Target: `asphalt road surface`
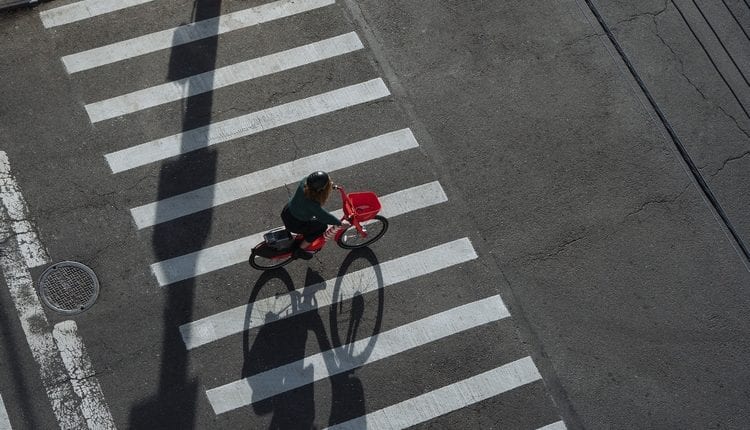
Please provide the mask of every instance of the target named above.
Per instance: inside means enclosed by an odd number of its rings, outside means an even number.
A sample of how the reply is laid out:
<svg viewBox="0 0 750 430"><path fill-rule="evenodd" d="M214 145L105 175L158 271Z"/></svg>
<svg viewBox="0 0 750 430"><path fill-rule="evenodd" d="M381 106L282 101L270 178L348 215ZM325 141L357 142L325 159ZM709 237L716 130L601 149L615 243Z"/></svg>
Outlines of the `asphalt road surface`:
<svg viewBox="0 0 750 430"><path fill-rule="evenodd" d="M439 428L452 429L747 428L750 424L749 256L750 236L750 5L739 0L493 2L309 0L249 1L57 0L0 14L0 284L0 429L79 428ZM249 267L247 257L264 232L281 225L280 210L303 176L321 168L350 191L371 190L379 195L391 228L371 247L349 252L330 243L315 258L263 273ZM95 271L102 289L94 306L69 316L46 308L34 290L45 269L65 260L81 262ZM341 208L335 194L326 208Z"/></svg>

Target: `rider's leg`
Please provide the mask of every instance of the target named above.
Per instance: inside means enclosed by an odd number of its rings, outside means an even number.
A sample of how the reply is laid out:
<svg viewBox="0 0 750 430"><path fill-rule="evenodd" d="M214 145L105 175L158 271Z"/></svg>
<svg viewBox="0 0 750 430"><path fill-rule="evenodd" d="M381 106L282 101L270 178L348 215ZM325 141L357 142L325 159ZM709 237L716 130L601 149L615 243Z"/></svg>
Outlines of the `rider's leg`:
<svg viewBox="0 0 750 430"><path fill-rule="evenodd" d="M304 231L301 232L304 239L300 245L300 249L305 249L310 246L313 242L324 234L328 227L326 224L315 221L310 222L306 223Z"/></svg>
<svg viewBox="0 0 750 430"><path fill-rule="evenodd" d="M306 228L304 232L304 239L294 251L294 256L298 258L309 259L314 255L314 251L308 251L307 248L318 238L324 234L327 228L327 225L319 222L311 222L306 224Z"/></svg>

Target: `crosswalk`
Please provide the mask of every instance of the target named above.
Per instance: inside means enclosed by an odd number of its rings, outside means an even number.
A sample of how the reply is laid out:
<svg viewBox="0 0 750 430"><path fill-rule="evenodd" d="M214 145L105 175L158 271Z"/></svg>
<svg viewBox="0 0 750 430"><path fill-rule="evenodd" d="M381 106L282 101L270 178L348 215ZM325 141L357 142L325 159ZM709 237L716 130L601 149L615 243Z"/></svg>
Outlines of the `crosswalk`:
<svg viewBox="0 0 750 430"><path fill-rule="evenodd" d="M266 56L224 67L187 78L86 105L86 109L92 122L97 122L210 91L255 78L321 61L358 50L364 46L355 32L345 34ZM321 114L325 112L325 106L319 106L327 100L333 101L343 99L341 95L334 93L305 102L299 102L285 108L278 108L271 112L266 112L267 116L281 117L284 112L295 111L298 105L312 104L319 108L311 114ZM296 120L305 119L300 114ZM276 121L275 126L284 125Z"/></svg>
<svg viewBox="0 0 750 430"><path fill-rule="evenodd" d="M332 172L413 148L418 146L410 130L399 130L390 133L361 141L321 153L302 158L260 171L244 175L131 209L131 214L136 224L140 229L182 217L223 204L258 194L288 184L293 184L310 172L317 170Z"/></svg>
<svg viewBox="0 0 750 430"><path fill-rule="evenodd" d="M201 307L202 315L178 327L186 352L223 355L211 348L284 320L292 320L389 291L419 290L420 294L429 295L425 288L456 276L450 273L460 270L464 277L482 262L470 239L455 231L420 222L431 211L443 211L451 202L441 183L430 175L417 138L400 113L402 123L344 124L368 134L331 148L301 156L280 151L271 167L218 171L214 182L148 202L153 196L143 195L145 203L129 208L136 230L156 228L165 223L179 223L195 214L234 206L292 186L312 170L326 170L368 184L358 173L377 163L385 163L407 180L405 184L381 181L382 214L391 219L391 230L374 248L379 261L368 267L337 274L333 278L226 308ZM267 77L284 73L290 87L311 65L358 61L349 55L358 51L370 55L364 42L332 0L278 0L147 34L131 34L114 43L62 55L61 61L73 81L85 70L90 78L100 66L138 63L151 53L169 55L167 50L208 39L257 27L273 21L281 28L285 20L317 11L331 17L342 30L330 37L315 37L307 43L167 82L86 102L83 107L92 125L114 123L125 128L134 113L147 114L151 121L159 122L159 110L220 89L239 88ZM465 355L470 367L472 350L487 341L472 341L456 350L414 355L443 341L457 342L485 327L503 328L512 317L501 297L485 285L472 297L457 296L449 308L436 308L434 312L358 339L354 329L345 345L333 345L283 364L235 379L226 375L205 375L204 397L217 417L328 379L402 358L430 357L441 354ZM354 108L369 110L390 109L398 113L397 103L381 108L375 102L394 99L386 81L370 63L368 73L377 75L349 77L338 87L277 104L165 136L150 136L147 142L123 142L104 151L102 160L117 177L189 154L198 157L210 148L230 154L240 150L251 154L261 135L290 126L302 127ZM452 375L435 374L434 380L410 389L414 396L381 400L394 403L371 408L362 415L324 424L335 429L404 428L428 422L471 406L507 395L527 386L544 387L541 374L523 349L508 339L511 360L478 367L475 374L456 381ZM220 243L207 242L202 247L152 263L149 268L158 285L176 295L184 281L209 282L213 276L247 261L250 250L274 224L260 225L248 221L257 232ZM83 0L56 7L51 5L39 14L47 29L103 25L124 9L136 10L154 0ZM565 428L546 395L540 399L529 394L533 407L547 411L527 428ZM424 166L403 167L398 160L406 156L423 161ZM407 233L425 237L406 246ZM419 225L418 230L404 231L402 225ZM394 301L392 311L398 313L400 304ZM402 320L412 315L404 310ZM244 425L257 428L257 422Z"/></svg>
<svg viewBox="0 0 750 430"><path fill-rule="evenodd" d="M252 248L262 240L263 231L225 243L184 255L152 264L151 269L161 287L197 276L209 273L233 265L245 262ZM387 218L391 218L442 203L448 199L438 181L422 185L379 197L383 208L381 214ZM339 217L344 214L340 209L331 213Z"/></svg>
<svg viewBox="0 0 750 430"><path fill-rule="evenodd" d="M370 338L360 339L349 347L355 354L344 350L344 346L325 351L302 359L299 363L295 362L237 381L207 391L208 398L215 412L219 414L280 394L280 390L291 390L299 387L336 374L348 371L420 346L509 316L509 315L498 295L424 318L377 335L377 341ZM356 354L371 344L376 345L366 354ZM282 386L272 383L282 379L286 382ZM312 366L313 372L307 372L303 370Z"/></svg>
<svg viewBox="0 0 750 430"><path fill-rule="evenodd" d="M391 406L345 422L337 424L327 428L333 430L350 430L366 428L389 429L401 429L416 425L466 406L466 399L476 402L492 397L521 386L542 379L533 363L528 356L497 368ZM560 421L556 423L559 430L564 428Z"/></svg>
<svg viewBox="0 0 750 430"><path fill-rule="evenodd" d="M280 126L299 121L356 105L373 101L391 95L382 79L375 79L279 106L252 113L142 144L105 155L114 173L168 158L271 129ZM326 159L333 164L345 150L354 147L350 146L345 149L337 150L334 158L332 152L309 157L307 162L321 162ZM400 136L386 135L379 140L386 140L391 143L398 143L403 141ZM361 146L374 146L378 141L363 141ZM296 160L287 164L301 165L302 161ZM280 167L275 170L287 170L287 167Z"/></svg>
<svg viewBox="0 0 750 430"><path fill-rule="evenodd" d="M351 300L356 294L364 294L459 264L475 259L477 256L468 239L464 238L382 263L375 267L360 270L332 280L298 289L286 296L268 298L213 315L181 326L180 330L186 345L190 349L206 344L224 337L258 327L269 322L267 317L270 313L275 321L331 305L335 301ZM334 297L332 285L339 285L338 297ZM301 307L299 303L307 304Z"/></svg>

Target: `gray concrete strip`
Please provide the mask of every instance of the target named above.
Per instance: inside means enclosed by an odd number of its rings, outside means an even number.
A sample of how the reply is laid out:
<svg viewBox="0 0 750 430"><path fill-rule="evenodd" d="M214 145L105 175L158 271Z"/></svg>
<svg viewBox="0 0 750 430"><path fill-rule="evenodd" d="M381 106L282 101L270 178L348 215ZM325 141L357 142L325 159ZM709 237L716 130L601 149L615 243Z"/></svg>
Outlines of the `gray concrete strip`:
<svg viewBox="0 0 750 430"><path fill-rule="evenodd" d="M40 254L24 257L19 246L12 237L19 234L17 220L11 213L21 213L28 216L25 206L19 187L11 173L7 155L0 150L0 245L0 267L11 295L33 356L39 367L40 375L59 425L63 429L116 429L100 389L94 390L98 383L88 358L79 353L84 346L75 331L66 330L63 336L58 338L51 328L39 299L26 260L48 262L47 254L39 243L31 243L27 248ZM7 201L14 203L9 209ZM75 370L86 368L84 373ZM34 236L33 241L38 242L38 238ZM71 321L66 325L76 325Z"/></svg>
<svg viewBox="0 0 750 430"><path fill-rule="evenodd" d="M458 189L449 195L472 214L464 222L479 229L478 254L484 244L496 263L493 267L509 281L499 287L510 307L554 400L569 428L673 426L708 428L747 422L750 411L742 395L750 352L741 338L748 331L746 290L750 278L743 259L700 190L635 81L584 2L513 3L438 5L424 1L408 2L366 0L354 2L374 34L367 43L376 44L400 84L389 82L396 98L406 96L423 128L413 126L423 148L440 164L454 167L446 181ZM648 85L687 145L701 171L722 170L724 192L719 197L737 228L747 218L747 167L743 165L748 121L686 28L672 5L657 1L597 2L620 41ZM727 197L739 203L733 214Z"/></svg>
<svg viewBox="0 0 750 430"><path fill-rule="evenodd" d="M40 0L0 0L0 8L8 8L18 6L36 4Z"/></svg>

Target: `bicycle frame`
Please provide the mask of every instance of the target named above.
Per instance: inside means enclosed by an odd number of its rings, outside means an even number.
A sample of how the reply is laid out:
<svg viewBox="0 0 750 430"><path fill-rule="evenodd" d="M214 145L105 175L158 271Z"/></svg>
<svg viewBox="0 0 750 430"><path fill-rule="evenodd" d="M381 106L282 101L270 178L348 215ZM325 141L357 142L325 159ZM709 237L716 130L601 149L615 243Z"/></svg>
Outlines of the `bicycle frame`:
<svg viewBox="0 0 750 430"><path fill-rule="evenodd" d="M339 225L329 226L323 234L314 240L305 250L311 253L316 253L322 249L329 240L334 239L339 246L345 249L355 249L365 246L379 239L388 230L388 222L386 218L380 215L381 204L376 194L370 191L355 192L348 195L342 186L333 186L339 191L342 201L342 214L341 221L348 221L347 226ZM265 240L254 247L249 258L250 265L259 270L267 270L283 266L294 259L295 247L304 240L303 236L296 233L292 239L297 242L288 247L285 243L284 249L276 248ZM374 232L368 232L362 224L371 220L375 221L377 226ZM345 232L351 232L352 236L343 237Z"/></svg>
<svg viewBox="0 0 750 430"><path fill-rule="evenodd" d="M341 221L347 220L357 229L358 233L364 237L367 237L367 233L363 228L357 218L356 211L352 202L346 193L344 187L335 184L334 189L339 191L342 201L342 207L344 215L342 216ZM310 251L318 251L323 248L323 247L328 240L337 240L344 231L344 227L340 226L330 226L322 236L314 241L307 249Z"/></svg>

